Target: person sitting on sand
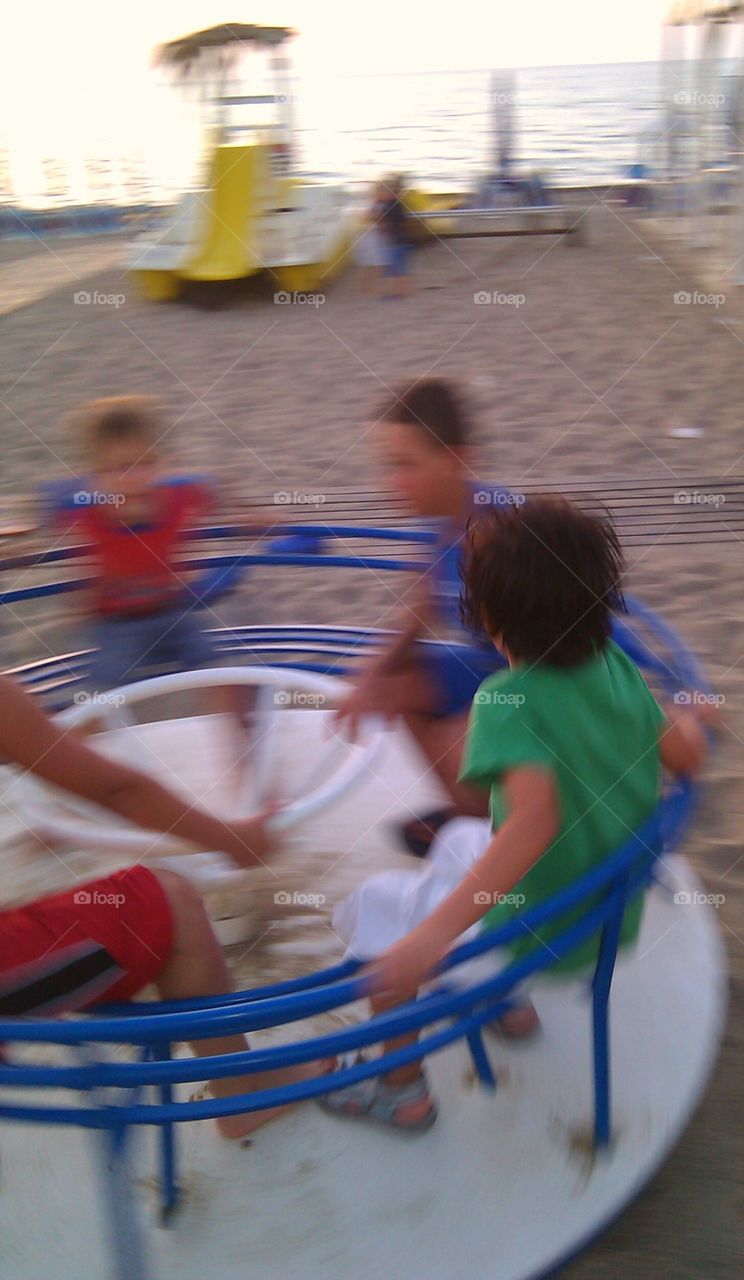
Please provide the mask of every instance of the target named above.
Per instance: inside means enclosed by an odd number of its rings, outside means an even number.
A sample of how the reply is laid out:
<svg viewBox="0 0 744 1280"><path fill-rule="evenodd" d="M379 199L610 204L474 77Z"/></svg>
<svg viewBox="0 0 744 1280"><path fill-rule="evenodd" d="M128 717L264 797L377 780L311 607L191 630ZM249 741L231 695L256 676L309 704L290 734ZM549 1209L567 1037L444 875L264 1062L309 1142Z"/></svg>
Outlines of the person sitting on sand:
<svg viewBox="0 0 744 1280"><path fill-rule="evenodd" d="M90 676L91 687L99 692L132 680L143 667L164 663L188 670L217 664L211 641L200 626L188 588L175 563L187 529L207 511L211 498L206 483L192 476L165 476L161 469L159 442L164 430L158 419L156 402L148 398L123 396L95 400L81 411L80 424L93 472L59 505L54 522L63 529L78 528L92 544L98 567L92 594L92 639L94 646Z"/></svg>
<svg viewBox="0 0 744 1280"><path fill-rule="evenodd" d="M401 718L422 751L428 763L453 800L452 806L405 824L401 829L404 843L411 852L423 857L438 827L458 813L455 797L469 709L479 685L503 662L484 632L463 627L459 612L461 553L469 520L486 508L522 502L521 496L478 481L470 465L470 422L461 396L449 381L428 377L399 392L383 410L378 433L382 442L384 468L394 491L403 498L413 515L438 522L439 532L428 567L411 603L407 605L397 638L358 675L353 690L338 711L338 720L348 722L354 735L359 716L369 712ZM421 639L439 637L444 630L458 648L422 646ZM487 794L484 789L480 813L487 814Z"/></svg>
<svg viewBox="0 0 744 1280"><path fill-rule="evenodd" d="M666 719L637 667L610 637L612 609L620 606L621 550L612 525L557 498L531 498L527 505L493 509L472 527L465 564L463 609L472 626L484 628L509 667L485 680L472 709L459 785L460 805L465 812L473 795L477 811L482 788L489 788L492 832L475 832L458 819L440 832L430 867L374 878L337 909L333 923L356 957L374 961L370 975L375 1013L412 998L450 948L473 933L518 917L522 906L534 908L603 863L654 811L660 799L661 766L688 775L701 767L707 741L695 708L679 712L673 724ZM385 1075L334 1091L319 1100L324 1109L409 1130L424 1130L434 1122L437 1113L420 1060ZM550 944L583 910L579 908L522 935L498 957L491 952L492 973ZM580 974L597 961L599 934L585 941L553 966L553 973ZM502 1023L508 1035L528 1035L539 1027L535 1009L523 993ZM620 945L633 943L639 930L644 894L639 891L628 902L621 928ZM416 1034L387 1045L389 1051L416 1042ZM469 964L482 965L487 955L452 972L462 980Z"/></svg>
<svg viewBox="0 0 744 1280"><path fill-rule="evenodd" d="M101 1003L129 1000L152 983L162 1000L226 994L232 990L231 978L197 890L185 879L172 871L139 865L44 898L0 910L0 1017L48 1016L92 1008ZM0 677L0 756L53 785L100 806L148 830L167 833L200 850L222 851L243 868L263 863L270 853L265 814L227 824L181 799L148 776L92 751L85 743L50 720L31 697L8 677ZM226 1099L320 1074L325 1064L214 1080L210 1087L215 1098ZM225 1116L216 1122L223 1137L242 1138L286 1108ZM197 1056L246 1052L249 1042L239 1034L192 1043Z"/></svg>

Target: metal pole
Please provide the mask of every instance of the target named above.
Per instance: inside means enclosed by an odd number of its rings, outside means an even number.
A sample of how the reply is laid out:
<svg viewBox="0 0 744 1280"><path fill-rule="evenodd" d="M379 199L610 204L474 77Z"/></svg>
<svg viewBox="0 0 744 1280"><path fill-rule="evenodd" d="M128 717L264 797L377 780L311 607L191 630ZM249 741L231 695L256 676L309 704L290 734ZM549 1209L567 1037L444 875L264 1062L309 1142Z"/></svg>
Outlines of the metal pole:
<svg viewBox="0 0 744 1280"><path fill-rule="evenodd" d="M286 55L274 54L271 61L272 68L274 75L274 91L279 109L278 114L278 131L280 140L286 148L287 170L294 168L294 129L290 74L291 66L290 58Z"/></svg>
<svg viewBox="0 0 744 1280"><path fill-rule="evenodd" d="M696 68L695 101L692 108L696 131L697 166L695 210L698 230L695 243L701 248L711 247L711 231L709 222L712 206L712 190L710 170L714 159L713 146L717 134L716 119L718 113L714 94L715 74L719 59L723 24L710 20L703 25L701 48Z"/></svg>
<svg viewBox="0 0 744 1280"><path fill-rule="evenodd" d="M108 1222L111 1254L111 1280L153 1280L153 1275L147 1263L143 1238L133 1187L127 1149L131 1137L126 1124L109 1128L95 1135L102 1167L102 1190Z"/></svg>
<svg viewBox="0 0 744 1280"><path fill-rule="evenodd" d="M515 161L514 112L515 90L514 72L501 70L492 72L490 88L492 152L490 170L491 176L501 179L508 178L512 173Z"/></svg>

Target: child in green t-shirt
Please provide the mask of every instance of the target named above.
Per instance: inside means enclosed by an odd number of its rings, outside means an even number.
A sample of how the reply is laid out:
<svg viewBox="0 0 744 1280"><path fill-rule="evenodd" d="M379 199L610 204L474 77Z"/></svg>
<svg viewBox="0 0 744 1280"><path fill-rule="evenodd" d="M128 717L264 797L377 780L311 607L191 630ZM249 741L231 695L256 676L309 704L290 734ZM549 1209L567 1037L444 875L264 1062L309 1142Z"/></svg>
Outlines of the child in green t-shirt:
<svg viewBox="0 0 744 1280"><path fill-rule="evenodd" d="M421 878L406 887L376 877L338 908L336 927L358 957L371 959L375 1013L411 998L445 953L476 925L491 927L547 899L600 864L652 813L659 800L662 765L683 775L695 772L702 763L706 740L693 703L670 722L664 716L636 666L610 638L612 608L621 607L622 555L612 525L557 497L535 497L523 506L492 509L471 527L463 572L462 614L473 627L482 627L508 662L508 668L487 678L474 698L461 774L461 808L467 813L469 794L490 790L491 831L480 840L452 831L452 844L463 849L461 872L453 878L451 850L448 877L434 865L420 872L386 874ZM321 1101L326 1109L411 1129L427 1129L437 1115L420 1061L331 1094ZM510 958L547 946L573 919L571 914L519 939L511 949ZM537 1014L528 1000L505 1017L502 1028L511 1035L527 1034L537 1026ZM553 966L558 973L580 969L597 959L597 936ZM630 943L637 936L642 908L641 893L626 908L620 942ZM385 918L387 901L395 927ZM376 930L379 946L369 945Z"/></svg>

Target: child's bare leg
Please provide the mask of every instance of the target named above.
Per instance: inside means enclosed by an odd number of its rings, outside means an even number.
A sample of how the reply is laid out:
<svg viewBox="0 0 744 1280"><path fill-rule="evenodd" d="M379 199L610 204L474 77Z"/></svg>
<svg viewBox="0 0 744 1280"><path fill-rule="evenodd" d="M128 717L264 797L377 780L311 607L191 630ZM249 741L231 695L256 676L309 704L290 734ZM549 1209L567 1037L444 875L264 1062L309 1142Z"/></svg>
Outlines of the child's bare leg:
<svg viewBox="0 0 744 1280"><path fill-rule="evenodd" d="M532 1037L541 1025L536 1009L530 1000L524 1002L505 1014L493 1025L502 1035L509 1039L519 1039Z"/></svg>
<svg viewBox="0 0 744 1280"><path fill-rule="evenodd" d="M387 1073L333 1090L318 1100L323 1109L332 1113L381 1122L399 1129L411 1131L425 1131L436 1121L437 1105L429 1094L421 1063L418 1059ZM414 1032L387 1042L384 1046L385 1053L417 1044L418 1034ZM377 996L371 1002L373 1012L377 1014L393 1007L393 1003ZM415 991L411 991L407 999L415 997Z"/></svg>
<svg viewBox="0 0 744 1280"><path fill-rule="evenodd" d="M404 722L437 777L451 797L458 812L466 816L488 817L488 792L483 789L458 781L468 724L468 713L464 712L450 716L439 718L413 711L403 713Z"/></svg>
<svg viewBox="0 0 744 1280"><path fill-rule="evenodd" d="M396 1110L396 1122L402 1125L413 1125L422 1119L431 1111L433 1104L430 1097L426 1096L407 1102L402 1102ZM409 1063L394 1069L384 1076L385 1082L393 1087L402 1088L419 1080L423 1073L422 1061L417 1059ZM386 1042L384 1046L384 1052L392 1052L416 1043L418 1039L418 1032L413 1032ZM394 1006L379 997L372 997L371 1002L373 1014L384 1012ZM406 999L412 1000L417 993L412 990Z"/></svg>
<svg viewBox="0 0 744 1280"><path fill-rule="evenodd" d="M377 676L369 689L371 710L392 718L413 713L423 715L431 711L433 704L433 690L425 675L412 663L389 674Z"/></svg>
<svg viewBox="0 0 744 1280"><path fill-rule="evenodd" d="M259 690L259 686L224 684L208 691L208 706L217 713L225 716L229 727L229 742L228 747L230 758L227 776L231 791L236 800L242 799L245 788L245 777L256 744L255 731L255 715Z"/></svg>
<svg viewBox="0 0 744 1280"><path fill-rule="evenodd" d="M445 717L437 717L432 714L436 703L436 694L428 674L418 661L413 660L402 663L389 674L377 676L369 689L371 710L391 718L401 717L436 776L446 789L459 813L466 816L484 817L488 815L488 791L458 781L468 724L468 711Z"/></svg>
<svg viewBox="0 0 744 1280"><path fill-rule="evenodd" d="M377 676L371 688L371 709L390 718L401 717L432 770L450 796L457 812L465 816L488 817L488 791L458 781L468 724L468 712L440 718L431 714L435 703L435 693L427 674L416 662L401 666L389 675Z"/></svg>
<svg viewBox="0 0 744 1280"><path fill-rule="evenodd" d="M363 266L360 271L360 291L365 294L374 296L377 291L379 273L378 268L371 266Z"/></svg>
<svg viewBox="0 0 744 1280"><path fill-rule="evenodd" d="M399 1085L405 1085L419 1078L422 1073L422 1065L421 1060L417 1059L403 1066L394 1069L384 1077L390 1084ZM418 1032L412 1032L384 1043L384 1052L392 1052L418 1042ZM379 996L373 996L370 1001L373 1015L388 1011L395 1006L390 1002ZM414 989L406 998L406 1002L414 999L417 993Z"/></svg>
<svg viewBox="0 0 744 1280"><path fill-rule="evenodd" d="M162 999L175 999L223 994L232 991L232 982L220 947L214 934L197 891L183 878L170 872L159 870L156 874L167 896L174 920L174 946L167 964L158 977L157 986ZM328 1069L328 1064L311 1063L296 1067L211 1081L211 1092L218 1098L234 1096L313 1077ZM287 1105L257 1112L217 1119L217 1126L224 1137L242 1138L287 1109ZM206 1056L245 1052L248 1045L244 1036L226 1036L191 1043L191 1047L197 1056Z"/></svg>

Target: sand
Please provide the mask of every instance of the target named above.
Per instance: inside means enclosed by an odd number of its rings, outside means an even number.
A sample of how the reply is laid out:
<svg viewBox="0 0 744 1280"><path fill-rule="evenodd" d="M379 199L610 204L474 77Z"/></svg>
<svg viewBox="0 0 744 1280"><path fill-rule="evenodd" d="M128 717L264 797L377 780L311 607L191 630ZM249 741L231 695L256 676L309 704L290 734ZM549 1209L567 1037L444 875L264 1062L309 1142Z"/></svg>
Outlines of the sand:
<svg viewBox="0 0 744 1280"><path fill-rule="evenodd" d="M275 305L269 288L253 287L223 310L145 304L120 267L73 265L74 279L63 280L49 263L49 294L36 299L40 251L21 259L7 253L0 264L0 290L12 287L17 304L29 279L27 302L2 315L0 521L27 519L29 495L42 480L75 466L75 448L61 417L87 397L118 392L150 392L165 398L172 423L164 441L175 466L207 470L222 479L224 510L234 511L260 495L267 518L285 518L290 510L274 494L301 494L291 514L322 519L343 490L345 510L363 522L366 506L349 491L384 488L376 460L374 413L398 383L434 372L457 378L469 394L477 420L481 474L512 483L594 478L600 489L610 476L694 489L702 479L744 476L742 322L736 297L721 306L674 303L674 293L700 288L693 259L677 244L668 257L657 230L610 207L591 211L588 243L579 249L552 238L435 244L416 259L416 293L400 302L367 299L352 271L330 287L322 305ZM650 1190L568 1274L642 1280L657 1276L723 1278L741 1274L741 1040L744 981L744 903L741 847L744 751L742 550L734 522L721 518L721 541L704 531L682 542L673 524L631 545L629 584L677 625L705 663L724 701L725 727L711 766L705 801L687 850L712 892L725 894L719 920L729 949L732 980L731 1022L723 1054L708 1096L683 1141ZM240 594L219 606L214 621L339 622L392 625L399 583L374 574L260 570ZM75 636L60 610L33 604L2 621L6 665L58 650ZM474 304L479 290L524 296L524 303ZM74 293L81 289L125 301L75 304ZM29 585L27 573L8 573L4 585ZM669 434L689 425L701 429L692 439ZM30 541L3 539L6 554Z"/></svg>

